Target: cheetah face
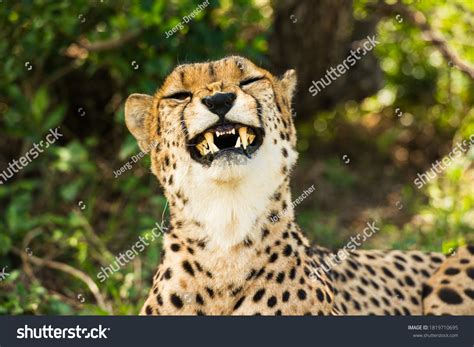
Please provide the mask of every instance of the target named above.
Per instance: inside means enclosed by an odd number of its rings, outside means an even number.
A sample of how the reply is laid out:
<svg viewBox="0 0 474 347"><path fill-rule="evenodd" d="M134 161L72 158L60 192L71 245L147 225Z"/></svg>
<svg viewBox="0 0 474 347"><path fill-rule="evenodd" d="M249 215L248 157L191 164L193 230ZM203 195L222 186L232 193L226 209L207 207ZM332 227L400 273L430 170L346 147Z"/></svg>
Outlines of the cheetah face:
<svg viewBox="0 0 474 347"><path fill-rule="evenodd" d="M254 224L257 214L264 214L270 198L287 177L297 158L295 131L291 114L291 99L296 83L296 76L293 70L288 71L281 79L241 57L229 57L217 61L179 66L168 76L162 86L153 97L140 94L132 94L125 103L125 122L143 150L151 143L157 143L151 154L153 172L165 189L168 199L181 201L184 211L194 219L214 230L209 230L209 234L226 232L233 233L230 243L240 241Z"/></svg>
<svg viewBox="0 0 474 347"><path fill-rule="evenodd" d="M295 85L295 76L292 70L281 80L242 57L230 57L214 62L182 65L177 67L167 78L154 97L134 94L127 100L126 115L127 125L143 148L152 141L159 144L157 161L168 161L172 158L185 161L196 171L217 180L231 180L242 178L271 161L275 164L266 167L279 171L285 165L284 160L288 161L287 167L291 167L291 159L282 158L282 147L275 142L288 141L288 147L283 153L291 151L296 141L290 111L290 101ZM156 173L159 178L161 169L166 169L157 162ZM250 164L260 160L260 164ZM164 177L161 182L166 183Z"/></svg>
<svg viewBox="0 0 474 347"><path fill-rule="evenodd" d="M264 141L265 135L264 123L262 119L262 106L252 92L260 93L271 90L271 83L270 76L247 61L241 59L199 64L188 66L180 66L172 73L162 89L163 97L163 102L172 99L171 104L176 103L174 107L180 110L180 118L185 137L185 144L191 158L194 169L202 174L221 179L233 178L244 175L243 166L258 158L258 152Z"/></svg>

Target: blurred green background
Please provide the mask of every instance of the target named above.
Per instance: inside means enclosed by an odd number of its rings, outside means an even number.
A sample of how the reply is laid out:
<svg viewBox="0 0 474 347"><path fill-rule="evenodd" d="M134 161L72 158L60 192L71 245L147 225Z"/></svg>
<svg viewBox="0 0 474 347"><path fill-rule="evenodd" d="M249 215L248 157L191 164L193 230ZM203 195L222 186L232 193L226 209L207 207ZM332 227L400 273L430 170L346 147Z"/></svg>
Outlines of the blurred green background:
<svg viewBox="0 0 474 347"><path fill-rule="evenodd" d="M128 95L135 92L152 94L177 63L210 60L232 54L242 55L265 67L275 66L271 51L272 40L278 40L275 24L277 2L263 0L209 1L209 6L169 39L164 35L203 1L56 1L14 2L5 0L0 5L0 172L44 138L50 129L59 126L63 137L12 178L0 186L0 265L9 275L0 282L0 314L137 314L151 284L151 278L160 258L161 238L157 240L129 264L101 284L95 277L101 266L108 266L118 253L127 249L166 217L165 200L156 180L149 170L149 158L145 157L116 179L114 173L140 150L124 125L123 104ZM300 159L293 176L293 194L295 198L314 183L317 190L297 208L297 220L312 241L331 248L342 247L351 235L362 231L367 220L375 220L382 230L365 244L364 248L424 249L449 253L457 246L474 241L474 147L421 189L416 189L413 179L446 155L456 143L474 134L473 80L446 60L435 47L425 41L419 29L406 20L401 22L392 15L378 19L375 29L380 44L375 48L375 56L383 74L381 88L356 100L344 100L297 115L295 119L299 134ZM421 11L463 61L472 65L474 61L474 6L472 2L434 0L430 1L403 1L411 9ZM349 9L351 17L364 22L381 2L354 0ZM294 105L307 94L307 86L302 85ZM296 29L294 18L283 17ZM304 59L304 48L296 54ZM338 85L327 87L337 93ZM319 79L323 74L316 74L309 79Z"/></svg>

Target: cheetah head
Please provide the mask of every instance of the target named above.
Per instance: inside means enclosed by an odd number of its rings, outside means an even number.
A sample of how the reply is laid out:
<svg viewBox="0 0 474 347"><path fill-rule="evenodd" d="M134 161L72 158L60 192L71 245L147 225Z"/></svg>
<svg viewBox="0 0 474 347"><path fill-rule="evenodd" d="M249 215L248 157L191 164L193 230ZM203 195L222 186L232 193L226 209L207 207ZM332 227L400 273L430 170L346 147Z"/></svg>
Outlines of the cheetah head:
<svg viewBox="0 0 474 347"><path fill-rule="evenodd" d="M163 186L170 204L181 210L186 216L201 223L208 232L207 236L222 246L230 246L247 237L260 216L265 214L269 200L288 175L297 158L295 147L296 137L291 112L291 99L296 86L296 75L294 70L287 71L282 78L278 78L244 58L234 56L211 62L180 65L174 69L154 96L133 93L127 100L125 107L125 118L127 126L144 151L151 147L152 171Z"/></svg>

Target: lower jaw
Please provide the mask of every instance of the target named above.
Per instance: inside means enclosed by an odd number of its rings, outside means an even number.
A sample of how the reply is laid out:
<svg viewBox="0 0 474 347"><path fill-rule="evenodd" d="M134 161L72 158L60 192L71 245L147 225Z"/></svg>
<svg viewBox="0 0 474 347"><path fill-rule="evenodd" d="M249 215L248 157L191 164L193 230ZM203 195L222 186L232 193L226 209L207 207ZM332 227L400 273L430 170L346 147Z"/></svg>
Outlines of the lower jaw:
<svg viewBox="0 0 474 347"><path fill-rule="evenodd" d="M207 157L201 158L197 158L193 157L193 161L194 160L203 165L208 167L216 165L227 164L225 165L231 164L240 165L247 164L249 160L252 160L257 149L253 149L245 151L241 148L240 149L234 148L227 148Z"/></svg>

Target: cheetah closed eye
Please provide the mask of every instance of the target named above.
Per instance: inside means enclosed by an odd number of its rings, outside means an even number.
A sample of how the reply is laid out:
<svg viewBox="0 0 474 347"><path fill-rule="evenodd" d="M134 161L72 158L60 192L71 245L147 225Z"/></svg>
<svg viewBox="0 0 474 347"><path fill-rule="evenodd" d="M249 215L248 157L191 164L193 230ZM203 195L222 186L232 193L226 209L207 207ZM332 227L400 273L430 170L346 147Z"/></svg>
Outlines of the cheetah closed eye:
<svg viewBox="0 0 474 347"><path fill-rule="evenodd" d="M296 73L290 69L280 79L242 57L231 56L214 62L181 65L174 69L154 96L133 93L125 104L125 122L143 150L155 144L151 151L151 169L163 187L170 206L170 229L165 235L161 262L153 279L153 285L140 314L181 315L319 315L470 314L474 314L474 281L473 248L465 248L446 260L443 255L413 251L380 251L354 250L338 265L331 268L326 264L331 252L324 248L310 245L295 221L289 186L290 174L298 155L295 149L296 137L290 105L296 86Z"/></svg>

